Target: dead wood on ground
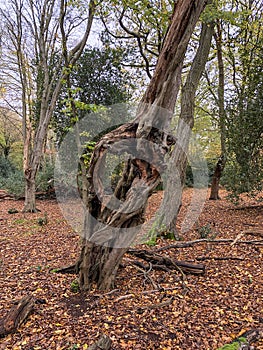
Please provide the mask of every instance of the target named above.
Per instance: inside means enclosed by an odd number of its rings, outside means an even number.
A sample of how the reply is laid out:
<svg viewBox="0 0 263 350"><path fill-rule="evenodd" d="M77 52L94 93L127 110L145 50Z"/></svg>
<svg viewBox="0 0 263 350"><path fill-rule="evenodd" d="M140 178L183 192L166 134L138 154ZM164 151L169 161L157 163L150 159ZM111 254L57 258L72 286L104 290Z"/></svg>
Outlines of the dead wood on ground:
<svg viewBox="0 0 263 350"><path fill-rule="evenodd" d="M29 315L33 312L34 306L36 301L33 296L29 295L28 295L24 297L23 297L17 304L12 307L5 317L0 320L0 338L5 336L11 333L14 333L20 325L24 322L25 322Z"/></svg>
<svg viewBox="0 0 263 350"><path fill-rule="evenodd" d="M157 269L164 266L165 267L169 269L178 269L180 272L198 275L203 274L204 274L205 270L205 266L202 264L193 264L185 261L181 261L173 260L169 257L160 255L154 252L152 252L145 250L139 250L131 249L127 252L130 254L151 263L153 269Z"/></svg>

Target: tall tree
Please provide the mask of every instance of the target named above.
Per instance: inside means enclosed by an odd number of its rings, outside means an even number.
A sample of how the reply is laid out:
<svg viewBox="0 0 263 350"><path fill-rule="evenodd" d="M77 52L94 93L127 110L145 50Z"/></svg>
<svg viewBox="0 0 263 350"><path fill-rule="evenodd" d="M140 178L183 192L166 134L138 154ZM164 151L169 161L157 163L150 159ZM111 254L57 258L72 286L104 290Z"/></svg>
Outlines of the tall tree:
<svg viewBox="0 0 263 350"><path fill-rule="evenodd" d="M197 89L204 70L210 52L211 42L214 31L214 21L205 20L202 24L198 48L194 57L181 92L181 109L176 132L176 136L177 142L171 156L170 167L168 171L167 186L167 191L165 191L164 199L161 207L157 214L157 224L153 225L158 232L168 231L178 238L178 234L176 227L177 216L181 205L182 192L184 187L186 169L188 158L187 156L189 143L192 129L194 125L195 98Z"/></svg>
<svg viewBox="0 0 263 350"><path fill-rule="evenodd" d="M220 156L215 167L212 179L210 196L209 199L214 200L220 199L219 194L219 186L221 177L223 173L225 167L227 154L226 147L226 126L225 103L225 74L223 54L223 46L222 25L221 20L217 19L216 30L214 36L216 43L216 47L218 66L218 92L217 97L218 111L218 115L220 134L221 155Z"/></svg>
<svg viewBox="0 0 263 350"><path fill-rule="evenodd" d="M24 211L36 212L35 193L35 180L41 158L50 120L54 110L59 93L72 68L80 56L88 39L96 6L94 1L90 0L88 7L88 13L83 13L84 9L80 3L63 0L10 0L1 10L6 26L7 34L10 41L10 47L16 54L16 61L21 88L24 143L24 172L26 184ZM83 28L81 38L77 41L75 34L79 33L80 27Z"/></svg>
<svg viewBox="0 0 263 350"><path fill-rule="evenodd" d="M80 287L85 290L90 289L94 284L100 289L108 289L113 286L117 271L122 257L126 251L128 246L134 239L137 231L136 226L143 222L145 209L148 197L160 181L160 174L157 166L167 152L173 142L172 138L168 135L169 127L174 109L180 82L182 64L190 37L198 19L207 1L179 0L175 4L171 22L157 64L154 74L138 109L136 117L133 122L124 125L104 136L96 146L92 158L88 174L89 184L89 192L87 205L87 212L84 230L83 246L77 266L79 273ZM139 140L134 146L139 155L133 159L127 160L122 176L114 191L114 197L120 201L120 207L114 209L103 205L100 199L103 194L103 189L100 182L100 176L101 168L104 162L105 152L111 146L112 150L115 142L119 151L123 140ZM160 116L160 108L166 108L166 114ZM142 160L149 158L149 153L152 158L150 162ZM160 152L156 152L154 144L159 147Z"/></svg>
<svg viewBox="0 0 263 350"><path fill-rule="evenodd" d="M236 3L236 10L239 14L236 33L228 29L229 43L227 53L231 64L232 72L232 83L234 87L234 92L227 98L227 119L226 123L227 139L227 146L229 161L227 165L227 172L226 176L228 189L236 196L243 192L253 192L262 189L263 167L262 142L263 126L261 113L263 108L262 103L263 80L262 65L263 49L262 2L255 0L242 1Z"/></svg>

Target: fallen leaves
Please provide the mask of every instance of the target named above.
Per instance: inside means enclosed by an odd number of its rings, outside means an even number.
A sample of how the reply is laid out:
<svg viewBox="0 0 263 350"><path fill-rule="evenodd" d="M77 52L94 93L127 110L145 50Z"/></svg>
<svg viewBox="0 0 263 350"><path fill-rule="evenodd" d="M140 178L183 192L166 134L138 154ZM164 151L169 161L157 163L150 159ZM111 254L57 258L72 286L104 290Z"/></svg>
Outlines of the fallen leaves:
<svg viewBox="0 0 263 350"><path fill-rule="evenodd" d="M34 312L27 321L19 328L18 332L0 340L0 350L25 350L34 349L67 350L86 349L104 333L111 337L114 349L142 350L161 349L183 350L196 349L213 350L239 336L243 331L263 324L262 248L252 245L239 244L241 239L248 239L248 234L241 236L238 243L230 246L231 241L223 244L211 244L207 242L188 247L165 250L165 254L174 260L185 260L198 264L198 258L205 257L206 273L202 276L189 275L183 285L179 271L169 272L151 270L149 274L158 287L154 289L151 283L131 262L131 256L125 257L116 282L116 289L107 294L95 291L85 294L72 292L70 287L75 275L51 273L51 270L74 263L78 257L81 241L64 220L55 201L39 201L38 206L43 213L47 213L48 221L46 225L38 226L37 219L44 214L21 214L23 202L3 201L0 205L0 217L6 218L0 222L0 281L1 285L0 318L5 316L13 301L21 298L29 292L37 298L46 300L46 304L37 304ZM242 207L246 205L253 208L236 210L233 204L224 200L213 202L208 200L196 226L203 227L210 222L215 222L216 239L234 240L242 232L252 225L251 231L259 231L262 224L262 206L255 207L255 201L243 202ZM178 223L179 228L191 198L191 190L186 190L184 194L184 203ZM159 205L161 193L155 193L147 210L148 217ZM153 251L176 242L159 239L155 248L141 245L139 249L148 249ZM184 241L200 239L198 231L195 227L184 235ZM20 213L8 215L7 210L11 207L16 207ZM225 260L215 259L224 257L243 257L237 260ZM263 349L263 343L258 342L257 349Z"/></svg>

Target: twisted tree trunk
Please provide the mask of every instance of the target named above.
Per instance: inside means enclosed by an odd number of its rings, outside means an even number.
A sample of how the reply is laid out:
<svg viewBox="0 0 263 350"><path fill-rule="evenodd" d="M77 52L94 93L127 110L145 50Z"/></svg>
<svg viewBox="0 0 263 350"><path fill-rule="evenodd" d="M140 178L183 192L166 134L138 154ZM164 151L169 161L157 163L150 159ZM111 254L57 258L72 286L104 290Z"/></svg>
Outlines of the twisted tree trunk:
<svg viewBox="0 0 263 350"><path fill-rule="evenodd" d="M206 3L205 0L196 1L192 0L177 0L175 6L170 25L157 65L154 75L137 111L137 116L133 122L124 125L104 136L96 146L92 158L88 174L89 188L86 214L83 236L83 245L77 266L79 273L80 286L82 290L88 290L94 285L99 289L104 290L112 288L121 259L138 234L138 228L144 221L144 214L148 198L159 183L161 174L165 167L164 158L174 141L169 134L169 128L180 84L181 68L188 42L198 19ZM118 183L112 196L105 203L105 198L101 179L106 155L109 150L114 154L122 154L126 153L130 155L125 163L121 178Z"/></svg>

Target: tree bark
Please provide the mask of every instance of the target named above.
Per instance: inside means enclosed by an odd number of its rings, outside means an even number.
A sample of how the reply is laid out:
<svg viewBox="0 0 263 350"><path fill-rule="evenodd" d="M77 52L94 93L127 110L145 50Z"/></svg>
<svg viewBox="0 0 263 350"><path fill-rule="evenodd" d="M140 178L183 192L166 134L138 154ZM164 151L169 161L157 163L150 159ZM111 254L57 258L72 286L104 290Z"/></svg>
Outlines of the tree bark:
<svg viewBox="0 0 263 350"><path fill-rule="evenodd" d="M16 331L16 330L27 318L32 312L34 307L35 301L35 299L31 296L25 296L20 300L18 304L13 306L7 315L7 316L0 320L0 338L5 336Z"/></svg>
<svg viewBox="0 0 263 350"><path fill-rule="evenodd" d="M219 158L215 167L212 179L210 195L209 199L212 200L219 200L220 198L219 193L219 189L220 181L224 168L226 162L224 154L222 154L220 158Z"/></svg>
<svg viewBox="0 0 263 350"><path fill-rule="evenodd" d="M95 285L97 289L106 290L113 287L117 271L122 257L136 237L137 231L137 226L144 222L144 216L147 200L160 181L160 175L164 158L174 141L169 135L169 128L179 87L182 63L189 40L198 19L206 3L205 0L197 2L193 0L180 0L176 2L170 26L152 79L138 109L136 119L131 123L127 123L103 137L94 150L88 174L89 186L88 202L86 204L88 213L85 219L83 238L83 246L77 266L79 273L80 288L87 291ZM109 148L116 153L134 150L134 157L126 162L121 178L114 191L115 199L111 198L106 205L102 205L103 193L103 187L100 179L106 152ZM127 148L125 141L134 139L139 140ZM112 209L111 203L119 199L118 206ZM160 114L160 108L165 108L166 112ZM114 151L114 142L119 144ZM158 153L154 147L158 145ZM96 178L97 185L92 181ZM142 160L152 158L148 161Z"/></svg>
<svg viewBox="0 0 263 350"><path fill-rule="evenodd" d="M167 191L165 191L164 198L162 205L157 215L158 219L158 225L155 225L156 230L159 234L164 230L172 233L177 239L179 237L176 226L177 217L181 206L182 192L184 187L188 148L192 129L194 125L194 105L196 92L210 52L211 42L214 31L214 22L209 23L203 23L202 26L198 49L195 56L185 83L182 89L181 106L181 110L176 135L177 142L171 156L171 161L169 162L170 168L168 171L167 187Z"/></svg>
<svg viewBox="0 0 263 350"><path fill-rule="evenodd" d="M35 176L33 176L31 169L26 169L25 172L25 201L24 205L23 212L28 212L35 213L39 210L36 207L36 189Z"/></svg>
<svg viewBox="0 0 263 350"><path fill-rule="evenodd" d="M217 55L219 75L218 88L218 97L219 119L220 138L221 150L221 154L219 158L215 167L211 185L210 200L216 200L220 199L219 192L219 187L220 181L226 162L226 134L225 117L224 98L225 78L223 57L222 44L222 29L220 23L218 19L216 26L217 30L214 36L216 41Z"/></svg>

